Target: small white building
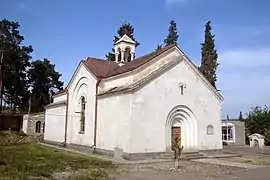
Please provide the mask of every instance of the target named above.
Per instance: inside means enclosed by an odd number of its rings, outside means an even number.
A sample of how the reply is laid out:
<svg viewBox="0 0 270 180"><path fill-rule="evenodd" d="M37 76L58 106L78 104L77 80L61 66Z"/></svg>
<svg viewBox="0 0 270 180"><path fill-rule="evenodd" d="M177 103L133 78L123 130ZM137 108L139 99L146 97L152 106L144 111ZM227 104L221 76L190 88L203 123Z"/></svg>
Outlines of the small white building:
<svg viewBox="0 0 270 180"><path fill-rule="evenodd" d="M171 145L172 137L179 136L185 152L197 152L201 150L213 150L222 148L221 122L221 106L223 98L220 94L205 78L198 69L176 44L165 47L157 51L135 59L135 42L125 34L115 45L116 62L113 62L89 57L87 60L81 61L65 90L54 96L53 103L46 106L45 120L46 124L44 139L48 142L55 142L90 147L96 150L111 153L116 148L121 148L126 156L143 153L157 153L171 151Z"/></svg>
<svg viewBox="0 0 270 180"><path fill-rule="evenodd" d="M229 119L228 121L224 119L222 122L222 141L227 143L230 144L241 145L245 145L246 143L245 125L245 123L244 121L240 121L237 119Z"/></svg>
<svg viewBox="0 0 270 180"><path fill-rule="evenodd" d="M256 133L249 136L250 143L250 147L254 147L263 148L265 144L264 142L265 136L264 136L260 134Z"/></svg>

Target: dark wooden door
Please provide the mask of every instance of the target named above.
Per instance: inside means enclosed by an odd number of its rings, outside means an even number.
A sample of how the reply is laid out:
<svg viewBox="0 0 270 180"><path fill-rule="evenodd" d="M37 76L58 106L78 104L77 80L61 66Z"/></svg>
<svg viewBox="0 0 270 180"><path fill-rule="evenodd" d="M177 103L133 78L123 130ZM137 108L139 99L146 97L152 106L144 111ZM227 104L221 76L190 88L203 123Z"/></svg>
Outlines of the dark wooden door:
<svg viewBox="0 0 270 180"><path fill-rule="evenodd" d="M175 140L175 138L178 138L179 142L178 140L179 146L181 146L181 127L172 127L172 132L171 130L172 134L171 137L172 145Z"/></svg>

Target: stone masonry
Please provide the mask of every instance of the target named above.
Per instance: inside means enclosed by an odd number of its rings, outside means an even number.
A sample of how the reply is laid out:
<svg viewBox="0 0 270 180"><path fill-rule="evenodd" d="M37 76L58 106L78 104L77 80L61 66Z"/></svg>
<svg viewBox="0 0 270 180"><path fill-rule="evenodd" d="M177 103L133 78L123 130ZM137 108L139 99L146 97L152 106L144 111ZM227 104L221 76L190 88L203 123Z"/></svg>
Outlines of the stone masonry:
<svg viewBox="0 0 270 180"><path fill-rule="evenodd" d="M31 114L29 115L27 114L23 116L23 132L27 134L27 135L36 136L44 134L45 122L45 114L44 112L40 112L40 113Z"/></svg>

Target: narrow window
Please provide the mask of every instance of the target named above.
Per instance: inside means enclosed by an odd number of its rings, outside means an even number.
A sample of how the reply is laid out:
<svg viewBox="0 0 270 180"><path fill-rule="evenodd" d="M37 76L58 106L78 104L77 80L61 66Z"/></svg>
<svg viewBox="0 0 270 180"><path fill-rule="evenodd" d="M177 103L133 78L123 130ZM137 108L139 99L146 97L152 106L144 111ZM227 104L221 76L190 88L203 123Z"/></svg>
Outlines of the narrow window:
<svg viewBox="0 0 270 180"><path fill-rule="evenodd" d="M207 135L213 135L214 133L214 127L212 125L208 125L207 128Z"/></svg>
<svg viewBox="0 0 270 180"><path fill-rule="evenodd" d="M36 123L36 133L40 133L41 129L41 123L42 122L38 121Z"/></svg>
<svg viewBox="0 0 270 180"><path fill-rule="evenodd" d="M81 118L80 131L82 134L85 130L85 108L86 102L84 97L82 97L81 102Z"/></svg>

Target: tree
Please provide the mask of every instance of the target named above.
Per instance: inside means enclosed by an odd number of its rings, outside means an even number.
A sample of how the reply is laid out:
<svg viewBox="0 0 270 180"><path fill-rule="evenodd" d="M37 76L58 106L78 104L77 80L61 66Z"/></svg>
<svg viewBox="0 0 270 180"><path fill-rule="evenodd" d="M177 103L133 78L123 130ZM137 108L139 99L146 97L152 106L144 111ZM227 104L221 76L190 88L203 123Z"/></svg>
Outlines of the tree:
<svg viewBox="0 0 270 180"><path fill-rule="evenodd" d="M135 42L136 42L136 47L140 45L141 44L137 41L136 40L134 36L134 29L130 23L123 23L121 27L117 30L117 34L119 35L115 36L114 37L113 44L115 43L122 37L126 34L129 37ZM112 52L109 52L106 56L107 60L111 61L115 61L115 55L114 51L115 52L114 48L112 48Z"/></svg>
<svg viewBox="0 0 270 180"><path fill-rule="evenodd" d="M62 76L62 75L55 70L55 65L51 63L48 59L43 59L42 61L40 60L33 61L28 72L29 83L32 90L31 97L31 112L37 112L44 111L44 107L51 102L52 97L58 90L62 90L63 88L63 82L58 79Z"/></svg>
<svg viewBox="0 0 270 180"><path fill-rule="evenodd" d="M249 111L248 116L245 122L246 122L247 134L250 135L256 133L258 133L265 136L266 137L265 140L266 145L270 145L270 111L266 105L264 108L257 106L253 108L252 108L250 112Z"/></svg>
<svg viewBox="0 0 270 180"><path fill-rule="evenodd" d="M171 148L172 148L173 152L174 152L175 168L175 169L179 169L180 168L179 165L180 157L181 157L184 146L181 146L180 144L180 140L182 140L177 137L174 137Z"/></svg>
<svg viewBox="0 0 270 180"><path fill-rule="evenodd" d="M174 43L177 43L178 39L178 36L176 23L175 21L171 21L170 24L169 28L169 32L167 36L164 41L165 45L166 46L170 45Z"/></svg>
<svg viewBox="0 0 270 180"><path fill-rule="evenodd" d="M238 117L239 121L242 121L240 122L244 121L242 114L242 111L240 111L239 115L239 119Z"/></svg>
<svg viewBox="0 0 270 180"><path fill-rule="evenodd" d="M201 72L212 85L216 88L216 84L217 78L216 74L217 68L219 65L218 61L217 63L218 57L217 51L215 48L215 38L214 40L215 35L212 35L211 30L212 30L210 21L208 21L205 26L205 38L203 43L201 43L201 65L199 69Z"/></svg>
<svg viewBox="0 0 270 180"><path fill-rule="evenodd" d="M30 53L33 51L32 46L23 46L21 45L24 39L24 37L20 35L19 28L20 26L18 22L10 21L6 19L0 20L0 48L1 60L0 85L1 83L0 92L0 106L2 107L3 100L4 101L9 104L10 108L14 111L18 108L22 108L24 106L25 98L26 100L28 95L27 90L27 75L26 70L29 65L29 61L31 58Z"/></svg>
<svg viewBox="0 0 270 180"><path fill-rule="evenodd" d="M161 49L162 49L162 45L160 44L158 44L155 50L155 52Z"/></svg>

